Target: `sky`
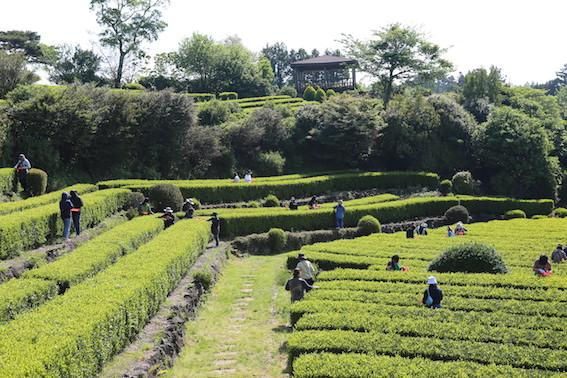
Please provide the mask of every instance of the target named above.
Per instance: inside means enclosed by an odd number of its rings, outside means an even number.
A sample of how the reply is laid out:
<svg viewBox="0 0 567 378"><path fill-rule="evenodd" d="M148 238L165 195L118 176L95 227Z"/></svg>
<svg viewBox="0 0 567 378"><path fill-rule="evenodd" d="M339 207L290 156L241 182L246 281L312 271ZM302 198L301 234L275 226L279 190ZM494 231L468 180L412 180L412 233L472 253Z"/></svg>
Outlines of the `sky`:
<svg viewBox="0 0 567 378"><path fill-rule="evenodd" d="M509 84L518 85L534 82L541 83L554 79L556 74L567 62L565 16L567 12L567 0L488 0L466 1L444 0L401 0L393 1L371 0L326 1L312 0L261 1L257 0L212 0L206 1L172 0L163 13L163 19L169 24L157 41L146 46L150 55L176 50L183 38L189 37L195 32L208 35L219 41L229 36L238 36L249 50L259 53L265 45L283 42L290 50L304 48L309 52L315 48L321 52L327 48L340 49L342 34L349 34L360 40L368 40L374 31L394 22L417 28L425 34L427 40L449 50L443 56L455 65L455 74L468 72L476 68L495 66L499 68ZM90 48L97 42L100 29L94 12L90 11L90 0L0 0L0 30L28 30L37 32L41 37L41 42L50 45L79 45L83 48Z"/></svg>

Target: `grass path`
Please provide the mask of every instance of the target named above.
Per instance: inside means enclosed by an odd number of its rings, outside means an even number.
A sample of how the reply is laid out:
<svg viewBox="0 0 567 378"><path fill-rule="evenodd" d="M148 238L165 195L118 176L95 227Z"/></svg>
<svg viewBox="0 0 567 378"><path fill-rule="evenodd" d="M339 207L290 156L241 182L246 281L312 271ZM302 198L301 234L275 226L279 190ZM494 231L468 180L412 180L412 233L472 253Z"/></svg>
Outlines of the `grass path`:
<svg viewBox="0 0 567 378"><path fill-rule="evenodd" d="M171 377L216 377L220 376L241 377L287 377L287 356L284 346L288 329L290 299L283 287L289 274L284 268L285 257L281 256L252 256L243 258L231 258L225 268L224 274L213 289L196 320L187 324L186 345L173 367L164 375Z"/></svg>

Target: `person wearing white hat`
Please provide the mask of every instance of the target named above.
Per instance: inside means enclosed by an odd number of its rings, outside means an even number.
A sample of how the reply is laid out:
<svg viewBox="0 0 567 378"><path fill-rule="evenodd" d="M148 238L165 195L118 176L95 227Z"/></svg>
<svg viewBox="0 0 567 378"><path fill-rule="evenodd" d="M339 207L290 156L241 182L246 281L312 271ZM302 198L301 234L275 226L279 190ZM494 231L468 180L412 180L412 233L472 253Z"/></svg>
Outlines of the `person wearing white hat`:
<svg viewBox="0 0 567 378"><path fill-rule="evenodd" d="M430 276L427 281L427 283L429 286L424 292L422 303L424 303L426 307L431 308L441 308L441 302L443 298L443 294L441 289L437 287L437 282L436 277Z"/></svg>
<svg viewBox="0 0 567 378"><path fill-rule="evenodd" d="M298 205L296 199L293 197L292 196L290 200L289 207L287 207L291 210L298 210Z"/></svg>
<svg viewBox="0 0 567 378"><path fill-rule="evenodd" d="M427 223L424 222L416 228L416 231L418 235L428 235L427 228L428 227Z"/></svg>
<svg viewBox="0 0 567 378"><path fill-rule="evenodd" d="M164 220L164 228L168 228L170 226L174 224L174 217L173 210L170 208L172 207L167 207L163 210L164 214L160 216L157 217L159 218L163 218Z"/></svg>
<svg viewBox="0 0 567 378"><path fill-rule="evenodd" d="M185 218L189 219L192 218L195 211L195 208L193 207L194 203L193 199L189 198L190 199L186 199L184 205L183 203L182 211L186 212L185 213Z"/></svg>
<svg viewBox="0 0 567 378"><path fill-rule="evenodd" d="M27 184L27 174L29 169L31 169L31 165L29 161L25 156L24 154L20 154L18 160L17 164L14 167L15 170L20 183L25 191L29 190L28 189Z"/></svg>

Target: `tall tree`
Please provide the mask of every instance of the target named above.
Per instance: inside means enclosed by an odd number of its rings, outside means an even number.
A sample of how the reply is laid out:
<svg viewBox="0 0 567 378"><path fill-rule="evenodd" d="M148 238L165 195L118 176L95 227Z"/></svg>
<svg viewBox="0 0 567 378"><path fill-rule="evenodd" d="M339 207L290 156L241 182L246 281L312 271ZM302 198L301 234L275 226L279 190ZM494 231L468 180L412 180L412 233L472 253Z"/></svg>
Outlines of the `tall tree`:
<svg viewBox="0 0 567 378"><path fill-rule="evenodd" d="M443 76L452 69L452 64L441 57L446 50L426 40L422 32L410 27L406 27L396 22L372 33L374 38L368 41L360 41L349 35L345 35L341 41L348 55L356 59L362 70L376 77L382 82L384 103L388 103L391 98L393 84L414 80L425 82Z"/></svg>
<svg viewBox="0 0 567 378"><path fill-rule="evenodd" d="M43 55L42 50L42 46L40 43L40 36L36 32L13 30L11 31L0 31L0 49L5 50L12 54L18 52L26 56L30 62L38 62Z"/></svg>
<svg viewBox="0 0 567 378"><path fill-rule="evenodd" d="M169 0L91 0L90 9L96 12L97 22L105 29L99 34L101 44L117 51L118 60L113 80L115 87L120 87L123 75L125 62L128 57L138 60L144 57L145 53L142 47L143 42L152 42L158 39L158 34L166 28L167 24L161 20L162 14L160 8L164 7L169 4Z"/></svg>
<svg viewBox="0 0 567 378"><path fill-rule="evenodd" d="M279 42L272 45L266 45L261 52L270 62L274 73L274 83L280 88L286 85L292 76L290 64L291 61L289 52L285 44L281 42Z"/></svg>
<svg viewBox="0 0 567 378"><path fill-rule="evenodd" d="M24 54L20 52L17 52L13 54L8 54L6 51L0 50L0 99L4 98L6 94L21 84L31 84L40 78L32 72L26 69L26 58Z"/></svg>
<svg viewBox="0 0 567 378"><path fill-rule="evenodd" d="M469 72L465 75L462 90L462 102L464 107L473 114L479 123L485 122L493 108L501 103L502 98L503 80L500 70L496 67L492 66L489 71L483 68L476 69Z"/></svg>
<svg viewBox="0 0 567 378"><path fill-rule="evenodd" d="M80 83L99 82L102 81L97 74L100 67L100 57L91 50L84 50L77 46L73 48L69 46L62 46L56 60L50 73L50 80L58 84L71 83L76 81Z"/></svg>
<svg viewBox="0 0 567 378"><path fill-rule="evenodd" d="M565 64L561 70L557 72L556 73L559 86L560 87L567 85L567 64Z"/></svg>

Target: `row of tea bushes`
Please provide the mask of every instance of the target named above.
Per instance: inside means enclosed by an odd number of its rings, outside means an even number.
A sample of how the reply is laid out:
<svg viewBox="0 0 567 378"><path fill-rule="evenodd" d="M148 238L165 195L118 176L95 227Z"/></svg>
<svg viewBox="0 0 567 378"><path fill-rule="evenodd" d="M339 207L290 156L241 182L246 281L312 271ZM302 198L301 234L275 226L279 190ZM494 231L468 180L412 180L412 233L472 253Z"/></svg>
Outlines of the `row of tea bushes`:
<svg viewBox="0 0 567 378"><path fill-rule="evenodd" d="M0 216L0 260L18 256L23 250L41 245L51 239L55 238L61 233L62 225L58 202ZM128 202L131 191L126 189L110 189L92 192L82 197L84 206L81 212L81 223L85 228L101 222L105 218L123 208Z"/></svg>
<svg viewBox="0 0 567 378"><path fill-rule="evenodd" d="M274 177L269 180L257 179L251 183L241 182L237 184L233 183L229 180L208 180L204 182L200 180L161 181L161 180L140 182L136 180L115 180L98 183L100 188L121 186L137 191L145 192L153 185L160 183L170 183L180 188L185 198L197 198L203 203L239 202L260 199L272 194L279 198L304 197L309 197L315 194L321 195L326 193L379 188L384 189L393 188L420 187L437 188L439 178L438 174L428 173L404 172L369 172L367 173L341 173L310 177L291 179L278 179Z"/></svg>
<svg viewBox="0 0 567 378"><path fill-rule="evenodd" d="M0 168L0 192L12 191L14 188L16 181L16 176L13 168Z"/></svg>
<svg viewBox="0 0 567 378"><path fill-rule="evenodd" d="M0 325L0 370L16 377L55 376L59 377L82 376L95 376L114 355L124 348L158 310L170 291L174 288L205 247L209 239L210 224L196 220L187 220L174 225L137 250L125 256L100 273L71 288L63 295L55 298L36 308L22 314L6 324Z"/></svg>
<svg viewBox="0 0 567 378"><path fill-rule="evenodd" d="M10 202L0 203L0 215L33 208L44 205L57 202L61 200L61 196L64 191L68 193L73 189L77 191L80 196L98 190L98 186L91 184L75 184L77 185L70 186L58 191L52 192L35 197L31 197L24 200Z"/></svg>

